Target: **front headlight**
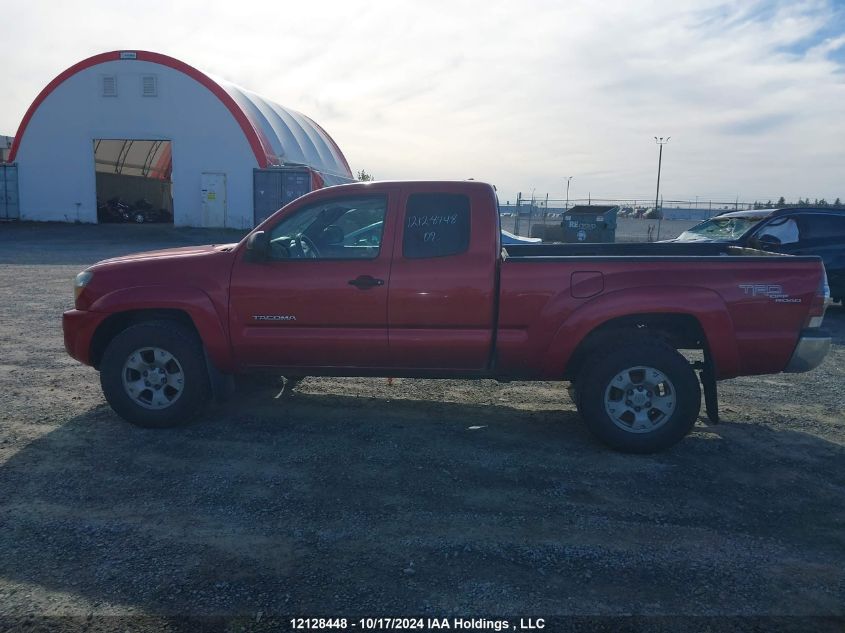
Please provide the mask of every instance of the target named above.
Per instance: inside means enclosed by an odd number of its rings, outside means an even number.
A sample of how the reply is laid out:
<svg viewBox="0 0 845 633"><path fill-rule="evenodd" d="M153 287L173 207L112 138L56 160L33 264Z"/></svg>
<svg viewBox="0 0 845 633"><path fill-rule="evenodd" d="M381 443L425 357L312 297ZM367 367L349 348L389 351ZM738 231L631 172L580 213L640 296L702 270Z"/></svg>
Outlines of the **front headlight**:
<svg viewBox="0 0 845 633"><path fill-rule="evenodd" d="M74 297L76 301L83 290L89 283L93 277L93 272L87 271L83 271L78 274L75 278L74 283Z"/></svg>

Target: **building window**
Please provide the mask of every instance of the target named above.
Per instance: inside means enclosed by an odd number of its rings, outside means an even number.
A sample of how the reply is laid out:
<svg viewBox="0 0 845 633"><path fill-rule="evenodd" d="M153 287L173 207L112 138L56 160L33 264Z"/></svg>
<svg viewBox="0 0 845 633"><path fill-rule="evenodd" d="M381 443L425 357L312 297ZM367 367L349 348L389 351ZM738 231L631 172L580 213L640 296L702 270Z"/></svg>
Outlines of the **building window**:
<svg viewBox="0 0 845 633"><path fill-rule="evenodd" d="M142 96L147 97L153 97L157 96L157 77L154 75L145 75L141 77L142 91Z"/></svg>
<svg viewBox="0 0 845 633"><path fill-rule="evenodd" d="M107 97L117 97L117 84L115 75L105 75L101 77L102 81L102 96Z"/></svg>

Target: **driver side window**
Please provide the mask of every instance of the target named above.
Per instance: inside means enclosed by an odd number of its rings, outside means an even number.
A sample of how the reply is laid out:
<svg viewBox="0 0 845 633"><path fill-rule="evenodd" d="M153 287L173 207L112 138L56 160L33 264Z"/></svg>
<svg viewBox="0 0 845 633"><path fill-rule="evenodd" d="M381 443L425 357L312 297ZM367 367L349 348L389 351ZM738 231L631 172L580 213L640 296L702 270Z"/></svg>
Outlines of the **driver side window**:
<svg viewBox="0 0 845 633"><path fill-rule="evenodd" d="M359 196L346 198L338 198L304 207L284 219L270 231L270 259L275 260L298 259L372 259L378 256L381 246L387 203L386 196Z"/></svg>

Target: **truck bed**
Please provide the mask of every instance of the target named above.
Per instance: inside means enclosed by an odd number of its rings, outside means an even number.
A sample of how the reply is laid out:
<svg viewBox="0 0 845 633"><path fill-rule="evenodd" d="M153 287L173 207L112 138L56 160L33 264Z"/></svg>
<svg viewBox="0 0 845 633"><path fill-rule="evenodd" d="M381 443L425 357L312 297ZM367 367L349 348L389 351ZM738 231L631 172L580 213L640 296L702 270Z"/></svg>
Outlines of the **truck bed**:
<svg viewBox="0 0 845 633"><path fill-rule="evenodd" d="M524 376L535 370L547 377L561 371L578 342L599 324L640 314L688 315L709 335L709 348L718 362L718 378L782 371L793 352L817 288L806 280L817 277L820 258L788 256L719 243L591 243L587 244L507 245L500 270L500 291L497 348L497 365Z"/></svg>
<svg viewBox="0 0 845 633"><path fill-rule="evenodd" d="M654 243L571 243L508 245L504 248L509 260L531 260L557 258L601 257L606 258L643 258L668 257L672 258L727 257L748 257L779 258L787 256L749 248L711 242L704 243L674 242L658 242ZM799 258L804 260L818 258Z"/></svg>

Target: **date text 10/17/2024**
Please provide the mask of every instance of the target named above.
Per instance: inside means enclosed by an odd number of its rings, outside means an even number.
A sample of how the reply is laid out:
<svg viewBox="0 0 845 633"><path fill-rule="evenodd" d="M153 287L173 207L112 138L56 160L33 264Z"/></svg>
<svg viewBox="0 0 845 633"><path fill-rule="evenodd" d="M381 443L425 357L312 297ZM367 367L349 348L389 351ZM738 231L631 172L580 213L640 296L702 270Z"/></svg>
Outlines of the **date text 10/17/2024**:
<svg viewBox="0 0 845 633"><path fill-rule="evenodd" d="M360 618L356 620L344 618L291 618L290 623L292 630L345 630L350 629L392 631L423 631L446 630L471 631L504 631L508 630L537 631L545 628L545 618L519 618L515 621L478 618L396 618L378 617L376 618Z"/></svg>

